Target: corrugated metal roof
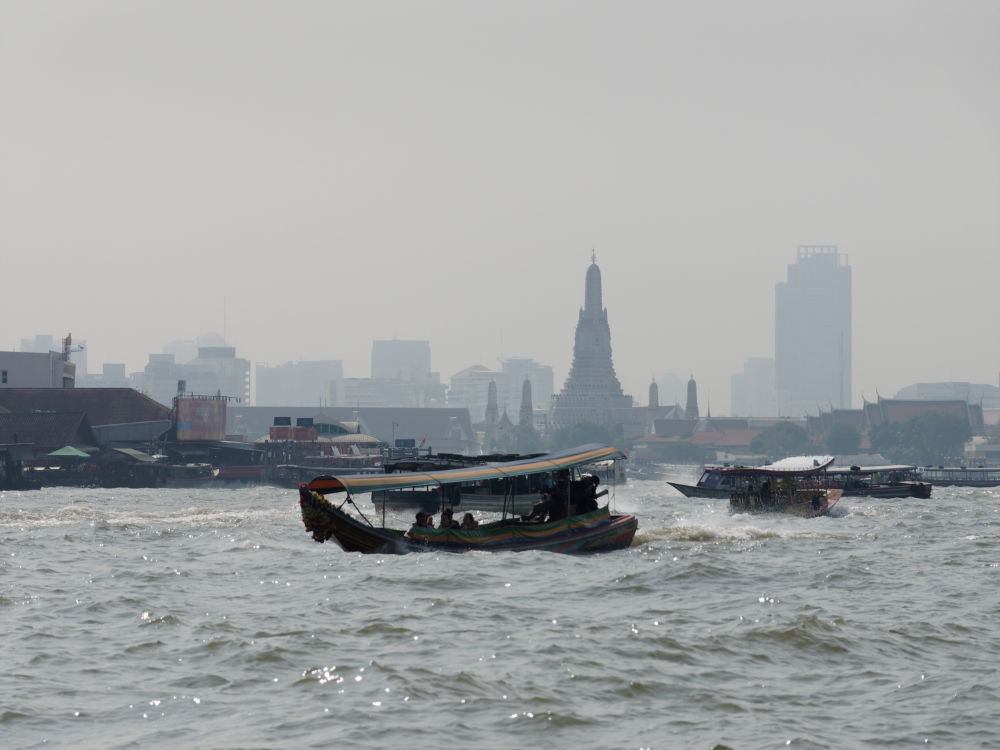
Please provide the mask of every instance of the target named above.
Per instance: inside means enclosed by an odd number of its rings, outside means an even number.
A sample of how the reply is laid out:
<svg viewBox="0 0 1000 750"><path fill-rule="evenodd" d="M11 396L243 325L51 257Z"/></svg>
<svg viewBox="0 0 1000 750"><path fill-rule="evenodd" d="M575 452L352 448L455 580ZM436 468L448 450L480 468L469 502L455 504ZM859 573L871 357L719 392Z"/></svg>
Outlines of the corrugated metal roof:
<svg viewBox="0 0 1000 750"><path fill-rule="evenodd" d="M81 412L87 415L90 425L108 425L171 419L171 410L165 406L131 388L0 388L0 405L12 413L24 413L44 411L62 413Z"/></svg>

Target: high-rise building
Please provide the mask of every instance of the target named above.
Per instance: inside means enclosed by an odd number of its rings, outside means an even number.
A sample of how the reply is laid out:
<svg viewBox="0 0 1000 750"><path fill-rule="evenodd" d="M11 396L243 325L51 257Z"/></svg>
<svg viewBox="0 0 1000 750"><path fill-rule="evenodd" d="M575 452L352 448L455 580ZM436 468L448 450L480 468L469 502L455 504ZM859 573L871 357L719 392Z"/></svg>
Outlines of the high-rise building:
<svg viewBox="0 0 1000 750"><path fill-rule="evenodd" d="M553 398L551 421L553 428L558 429L582 422L589 422L606 426L628 425L636 419L632 413L632 397L624 393L615 371L612 359L611 338L607 312L602 303L602 283L600 270L596 263L596 258L592 256L592 263L587 270L585 284L585 303L579 314L574 346L574 354L570 372L561 392Z"/></svg>
<svg viewBox="0 0 1000 750"><path fill-rule="evenodd" d="M795 265L788 265L788 279L775 285L775 383L779 416L800 417L832 408L850 408L852 391L851 324L851 271L846 254L839 252L837 246L799 246Z"/></svg>
<svg viewBox="0 0 1000 750"><path fill-rule="evenodd" d="M373 340L371 363L371 378L409 382L426 382L431 374L431 354L429 340L397 340Z"/></svg>
<svg viewBox="0 0 1000 750"><path fill-rule="evenodd" d="M288 362L282 365L273 367L258 363L255 369L255 404L267 406L297 406L340 405L343 399L344 380L342 362L338 360Z"/></svg>

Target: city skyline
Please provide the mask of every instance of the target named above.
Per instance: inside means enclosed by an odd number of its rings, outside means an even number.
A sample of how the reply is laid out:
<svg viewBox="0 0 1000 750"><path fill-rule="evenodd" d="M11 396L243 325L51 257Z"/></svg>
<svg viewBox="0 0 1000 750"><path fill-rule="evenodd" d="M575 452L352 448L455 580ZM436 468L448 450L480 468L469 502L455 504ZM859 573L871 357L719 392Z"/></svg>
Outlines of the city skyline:
<svg viewBox="0 0 1000 750"><path fill-rule="evenodd" d="M502 357L528 357L553 367L557 385L569 374L581 284L593 249L603 274L615 367L625 392L644 400L651 377L695 375L702 407L728 412L731 376L751 357L774 357L774 290L800 245L833 244L850 257L854 283L852 406L921 381L998 382L988 310L1000 237L1000 48L1000 6L969 0L952 3L888 1L884 3L694 2L454 4L273 4L136 6L124 2L8 4L0 8L0 82L8 107L0 129L0 229L5 287L0 303L0 349L39 332L88 340L89 370L117 361L136 372L166 342L216 332L254 364L341 359L347 377L365 377L374 339L428 340L443 380L474 363L494 368Z"/></svg>

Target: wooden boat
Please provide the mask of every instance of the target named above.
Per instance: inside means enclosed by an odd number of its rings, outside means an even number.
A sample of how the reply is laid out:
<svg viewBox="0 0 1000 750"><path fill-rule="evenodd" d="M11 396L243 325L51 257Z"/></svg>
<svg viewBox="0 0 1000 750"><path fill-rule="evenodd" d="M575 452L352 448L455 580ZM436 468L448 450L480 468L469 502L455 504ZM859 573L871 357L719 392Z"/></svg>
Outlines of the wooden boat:
<svg viewBox="0 0 1000 750"><path fill-rule="evenodd" d="M932 485L941 486L988 487L1000 486L1000 467L966 467L962 466L950 467L939 466L935 468L929 466L921 469L920 474L921 478Z"/></svg>
<svg viewBox="0 0 1000 750"><path fill-rule="evenodd" d="M756 467L729 467L719 470L733 480L733 489L730 495L730 509L739 512L782 512L808 518L824 515L831 510L843 494L842 490L825 486L824 471L833 464L834 456L800 456L783 459L768 465Z"/></svg>
<svg viewBox="0 0 1000 750"><path fill-rule="evenodd" d="M916 467L911 465L883 465L866 467L854 466L847 468L830 468L825 471L828 487L841 489L844 496L862 496L882 498L914 497L930 498L932 486L930 482L922 481Z"/></svg>
<svg viewBox="0 0 1000 750"><path fill-rule="evenodd" d="M540 550L569 553L586 553L623 549L631 544L638 526L635 516L614 513L606 506L555 521L532 523L503 513L500 520L470 529L412 527L406 530L387 528L383 509L381 526L372 523L357 506L351 495L389 490L415 490L422 487L442 489L441 498L447 498L447 489L475 481L502 479L512 484L520 477L550 474L559 470L578 471L580 467L601 460L622 460L625 454L611 446L585 445L574 449L520 460L438 471L367 475L320 476L300 486L300 506L305 527L319 543L331 539L345 550L369 553L403 553L413 551L511 551ZM325 495L345 491L346 498L335 506ZM343 507L349 504L358 511L359 517L346 512Z"/></svg>

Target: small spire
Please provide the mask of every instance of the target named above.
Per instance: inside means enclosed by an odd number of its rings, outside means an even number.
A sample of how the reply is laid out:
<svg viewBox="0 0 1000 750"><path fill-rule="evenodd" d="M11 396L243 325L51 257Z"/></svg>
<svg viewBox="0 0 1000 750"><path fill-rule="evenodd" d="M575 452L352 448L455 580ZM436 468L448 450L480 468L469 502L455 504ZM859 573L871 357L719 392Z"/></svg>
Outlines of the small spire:
<svg viewBox="0 0 1000 750"><path fill-rule="evenodd" d="M596 263L596 250L594 249L592 249L592 263Z"/></svg>

